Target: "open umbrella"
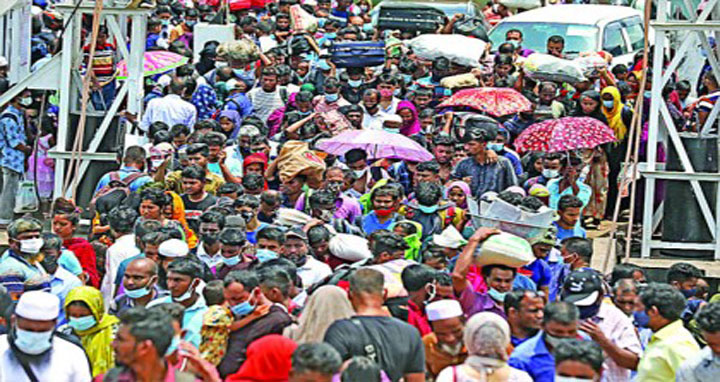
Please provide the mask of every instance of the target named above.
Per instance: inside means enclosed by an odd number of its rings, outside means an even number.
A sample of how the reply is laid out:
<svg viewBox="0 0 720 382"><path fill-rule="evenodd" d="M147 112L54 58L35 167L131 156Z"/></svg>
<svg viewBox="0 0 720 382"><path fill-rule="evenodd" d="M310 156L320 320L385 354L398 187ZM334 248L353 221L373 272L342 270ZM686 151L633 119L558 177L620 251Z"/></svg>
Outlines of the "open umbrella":
<svg viewBox="0 0 720 382"><path fill-rule="evenodd" d="M144 53L144 64L143 76L146 77L165 72L186 64L188 62L188 58L182 55L166 51L150 51ZM120 80L125 80L128 76L127 65L124 59L117 64L119 74L117 78Z"/></svg>
<svg viewBox="0 0 720 382"><path fill-rule="evenodd" d="M588 117L566 117L558 119L551 119L531 125L519 135L515 141L515 147L522 152L532 151L551 152L559 152L580 149L590 149L602 144L612 142L616 140L612 129L602 122L594 118Z"/></svg>
<svg viewBox="0 0 720 382"><path fill-rule="evenodd" d="M420 145L411 139L399 134L375 130L354 130L344 132L332 138L320 140L317 145L318 148L331 154L340 156L352 149L362 149L366 151L371 159L384 158L397 159L420 162L425 161L429 161L433 159L433 155Z"/></svg>
<svg viewBox="0 0 720 382"><path fill-rule="evenodd" d="M532 105L530 101L521 94L515 90L510 88L497 88L486 87L482 88L473 88L460 90L439 105L438 108L447 107L467 107L481 111L492 116L498 117L511 114L532 110Z"/></svg>

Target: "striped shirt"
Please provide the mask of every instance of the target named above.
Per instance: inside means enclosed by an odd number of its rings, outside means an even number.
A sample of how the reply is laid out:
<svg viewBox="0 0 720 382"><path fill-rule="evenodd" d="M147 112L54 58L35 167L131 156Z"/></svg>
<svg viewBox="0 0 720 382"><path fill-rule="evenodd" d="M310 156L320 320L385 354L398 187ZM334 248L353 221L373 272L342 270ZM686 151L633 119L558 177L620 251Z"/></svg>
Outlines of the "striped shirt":
<svg viewBox="0 0 720 382"><path fill-rule="evenodd" d="M114 79L116 70L115 53L115 47L111 44L107 43L103 45L97 45L93 58L92 72L97 80L102 86ZM88 45L83 48L83 57L84 67L87 68L90 52L90 45Z"/></svg>

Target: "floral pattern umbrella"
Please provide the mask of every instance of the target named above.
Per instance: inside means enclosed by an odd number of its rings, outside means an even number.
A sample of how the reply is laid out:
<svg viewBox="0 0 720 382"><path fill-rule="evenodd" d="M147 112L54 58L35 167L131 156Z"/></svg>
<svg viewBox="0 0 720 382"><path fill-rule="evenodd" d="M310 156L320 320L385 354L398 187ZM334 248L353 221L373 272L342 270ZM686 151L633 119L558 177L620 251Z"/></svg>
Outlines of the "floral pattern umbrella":
<svg viewBox="0 0 720 382"><path fill-rule="evenodd" d="M531 125L519 135L515 142L515 147L522 152L532 151L551 152L560 152L581 149L590 149L602 144L616 141L613 130L603 122L591 117L566 117L558 119L551 119Z"/></svg>
<svg viewBox="0 0 720 382"><path fill-rule="evenodd" d="M463 89L457 92L445 101L438 105L439 108L446 107L468 107L485 113L492 116L498 117L532 110L532 105L530 101L520 93L513 89L509 88L497 88L486 87L480 88Z"/></svg>
<svg viewBox="0 0 720 382"><path fill-rule="evenodd" d="M150 51L144 53L144 65L143 76L146 77L161 73L163 73L186 64L188 62L188 58L182 55L166 51ZM127 79L128 75L127 65L124 59L118 63L117 68L119 73L117 79L122 80Z"/></svg>

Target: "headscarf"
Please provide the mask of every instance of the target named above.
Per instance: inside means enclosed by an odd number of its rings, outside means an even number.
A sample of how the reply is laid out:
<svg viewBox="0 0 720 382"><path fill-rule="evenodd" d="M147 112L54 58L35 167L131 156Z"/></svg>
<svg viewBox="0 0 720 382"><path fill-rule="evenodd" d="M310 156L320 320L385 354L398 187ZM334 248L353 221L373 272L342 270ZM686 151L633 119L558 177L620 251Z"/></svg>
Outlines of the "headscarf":
<svg viewBox="0 0 720 382"><path fill-rule="evenodd" d="M465 205L457 206L459 208L467 208L467 198L470 198L472 195L469 185L463 181L455 181L448 185L445 189L445 196L444 194L445 199L449 199L449 194L453 187L458 187L462 190L466 197L466 200Z"/></svg>
<svg viewBox="0 0 720 382"><path fill-rule="evenodd" d="M224 110L220 112L218 117L218 121L222 118L228 118L233 122L234 128L228 137L228 139L235 139L240 128L242 124L242 118L239 113L235 110Z"/></svg>
<svg viewBox="0 0 720 382"><path fill-rule="evenodd" d="M508 356L507 349L510 343L510 329L507 321L497 314L489 312L482 312L474 315L469 319L465 327L463 337L464 343L468 351L468 357L464 364L470 367L476 371L481 373L486 377L479 380L487 380L487 374L494 374L497 369L507 368L507 362Z"/></svg>
<svg viewBox="0 0 720 382"><path fill-rule="evenodd" d="M198 243L198 239L195 233L190 228L187 222L185 214L185 209L184 204L181 197L177 193L170 191L166 191L166 194L169 194L172 198L172 220L177 221L182 227L185 235L185 239L188 244L189 248L192 249L196 247Z"/></svg>
<svg viewBox="0 0 720 382"><path fill-rule="evenodd" d="M309 297L300 317L298 327L287 335L299 344L314 342L322 342L325 334L330 325L337 320L350 318L355 313L346 293L342 288L332 285L327 285L319 288L313 293Z"/></svg>
<svg viewBox="0 0 720 382"><path fill-rule="evenodd" d="M403 238L408 246L404 256L406 260L420 261L420 251L422 244L422 226L420 223L410 220L402 220L397 222L392 223L389 227L390 231L394 230L395 226L401 223L408 223L413 225L416 229L416 233L408 235Z"/></svg>
<svg viewBox="0 0 720 382"><path fill-rule="evenodd" d="M615 136L618 141L622 141L624 139L627 132L627 128L622 119L622 112L625 106L622 102L620 92L616 87L610 86L602 90L601 95L610 94L612 95L614 102L613 108L609 110L603 105L601 105L601 109L608 122L609 127L613 129Z"/></svg>
<svg viewBox="0 0 720 382"><path fill-rule="evenodd" d="M594 118L604 123L607 123L607 118L603 114L601 110L602 103L601 94L597 91L591 89L581 93L574 115ZM581 103L583 98L588 98L593 100L597 102L598 106L589 114L585 114L582 108Z"/></svg>
<svg viewBox="0 0 720 382"><path fill-rule="evenodd" d="M250 155L245 158L243 162L243 172L249 165L258 163L262 165L263 171L267 170L268 164L268 160L266 154L262 152L258 152Z"/></svg>
<svg viewBox="0 0 720 382"><path fill-rule="evenodd" d="M421 131L421 125L418 116L417 110L415 106L412 102L408 101L401 101L398 105L397 110L398 114L402 109L408 109L412 112L413 120L407 125L404 121L399 133L408 136L415 135Z"/></svg>
<svg viewBox="0 0 720 382"><path fill-rule="evenodd" d="M192 95L191 102L197 109L197 121L212 118L212 117L216 110L217 100L217 96L215 90L211 87L205 84L200 84Z"/></svg>
<svg viewBox="0 0 720 382"><path fill-rule="evenodd" d="M68 306L74 302L79 301L83 302L87 305L97 322L96 325L86 330L75 332L79 337L92 366L92 376L100 375L115 366L113 349L111 345L114 338L115 328L120 321L114 316L106 313L102 294L98 289L87 286L81 286L72 289L65 298L64 309L67 318L69 321L68 310Z"/></svg>
<svg viewBox="0 0 720 382"><path fill-rule="evenodd" d="M287 382L289 378L289 374L291 367L291 357L298 345L292 340L277 334L272 334L263 337L251 343L247 350L247 358L240 368L238 372L227 377L226 382Z"/></svg>

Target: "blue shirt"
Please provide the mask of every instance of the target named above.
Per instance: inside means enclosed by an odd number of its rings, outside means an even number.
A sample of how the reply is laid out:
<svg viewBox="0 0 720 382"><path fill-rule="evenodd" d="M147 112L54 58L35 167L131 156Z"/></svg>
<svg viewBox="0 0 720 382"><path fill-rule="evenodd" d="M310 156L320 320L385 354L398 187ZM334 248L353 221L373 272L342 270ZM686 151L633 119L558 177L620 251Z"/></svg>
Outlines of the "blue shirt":
<svg viewBox="0 0 720 382"><path fill-rule="evenodd" d="M201 331L203 320L203 316L208 309L208 308L202 294L198 293L198 299L193 305L185 309L183 315L182 329L186 330L185 340L193 344L194 346L199 347L201 340ZM174 302L171 295L162 298L156 299L150 302L147 307Z"/></svg>
<svg viewBox="0 0 720 382"><path fill-rule="evenodd" d="M549 286L552 278L552 272L550 267L544 259L537 259L531 263L527 265L522 267L526 276L530 277L535 284L540 287Z"/></svg>
<svg viewBox="0 0 720 382"><path fill-rule="evenodd" d="M551 280L549 286L549 297L548 301L551 302L556 301L558 295L562 286L562 281L564 281L565 276L569 271L568 267L564 263L562 257L557 249L553 249L548 256L547 263L551 271Z"/></svg>
<svg viewBox="0 0 720 382"><path fill-rule="evenodd" d="M558 229L557 237L557 241L560 242L567 238L573 237L577 237L586 238L586 231L581 226L577 225L571 229L562 228L556 221L552 223Z"/></svg>
<svg viewBox="0 0 720 382"><path fill-rule="evenodd" d="M257 233L268 225L269 224L263 223L261 222L255 231L247 231L246 234L247 241L251 243L252 244L257 244Z"/></svg>
<svg viewBox="0 0 720 382"><path fill-rule="evenodd" d="M67 322L63 308L65 299L70 290L76 287L82 286L82 283L79 278L60 266L52 276L50 283L51 288L50 292L58 297L60 301L60 308L57 326L59 326Z"/></svg>
<svg viewBox="0 0 720 382"><path fill-rule="evenodd" d="M548 351L543 338L543 332L541 331L533 337L527 340L515 348L509 359L508 364L512 367L525 371L531 376L534 382L554 382L555 376L555 363L553 355Z"/></svg>
<svg viewBox="0 0 720 382"><path fill-rule="evenodd" d="M512 289L515 290L526 290L537 291L537 286L535 282L527 276L520 274L516 274L516 276L514 279Z"/></svg>
<svg viewBox="0 0 720 382"><path fill-rule="evenodd" d="M19 276L21 281L26 281L34 277L42 274L41 270L37 267L29 263L27 260L10 249L7 249L0 259L0 275L14 275Z"/></svg>
<svg viewBox="0 0 720 382"><path fill-rule="evenodd" d="M565 195L572 195L573 191L572 187L567 187L561 193L559 189L561 178L556 178L549 181L546 185L550 194L549 199L549 207L552 209L557 209L560 198ZM588 203L592 194L592 190L590 186L580 181L576 181L579 190L577 196L582 202L584 208Z"/></svg>
<svg viewBox="0 0 720 382"><path fill-rule="evenodd" d="M512 163L507 158L500 156L496 163L486 164L481 164L473 157L466 158L459 162L454 169L452 174L452 178L461 180L466 177L471 177L470 188L474 197L479 198L488 191L501 192L509 187L517 185L517 180Z"/></svg>
<svg viewBox="0 0 720 382"><path fill-rule="evenodd" d="M134 180L129 186L130 192L136 192L140 188L146 184L151 182L153 180L149 176L145 175ZM131 174L140 172L139 170L128 166L124 166L117 171L118 177L121 181L127 177ZM95 191L97 193L101 189L109 184L111 180L111 173L106 173L99 181Z"/></svg>
<svg viewBox="0 0 720 382"><path fill-rule="evenodd" d="M365 235L369 235L378 230L383 229L389 229L389 226L395 222L397 218L397 214L394 214L394 216L383 224L379 222L378 218L374 211L373 210L363 218L362 227Z"/></svg>
<svg viewBox="0 0 720 382"><path fill-rule="evenodd" d="M25 166L24 163L25 156L23 152L15 149L19 145L26 145L26 138L24 128L24 119L22 111L10 105L9 105L0 118L0 166L14 171L23 175Z"/></svg>
<svg viewBox="0 0 720 382"><path fill-rule="evenodd" d="M242 118L245 118L253 113L253 105L246 95L241 93L238 93L228 98L226 102L223 110L233 110L239 113Z"/></svg>

